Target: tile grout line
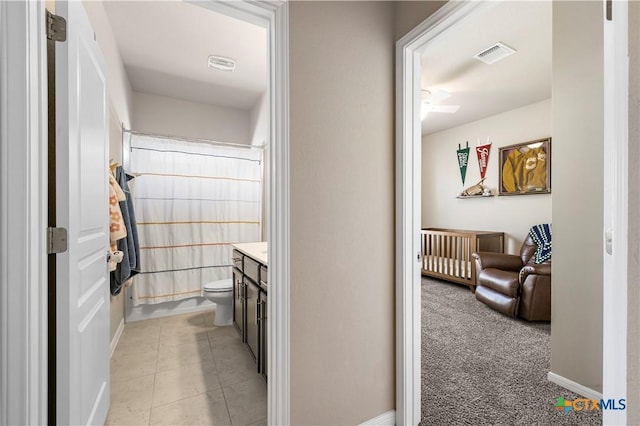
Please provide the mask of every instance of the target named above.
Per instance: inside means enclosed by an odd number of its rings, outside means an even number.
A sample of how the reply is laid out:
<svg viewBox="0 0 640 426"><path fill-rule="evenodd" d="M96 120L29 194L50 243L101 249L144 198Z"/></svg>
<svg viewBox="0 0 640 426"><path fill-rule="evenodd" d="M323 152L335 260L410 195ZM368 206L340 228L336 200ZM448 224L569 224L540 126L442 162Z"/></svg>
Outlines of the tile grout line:
<svg viewBox="0 0 640 426"><path fill-rule="evenodd" d="M154 370L154 379L153 388L151 396L151 400L149 410L148 425L151 425L152 416L153 408L153 404L156 388L156 383L158 371L157 370L157 364L159 356L160 346L160 337L162 328L161 324L158 331L158 343L156 347L156 364Z"/></svg>
<svg viewBox="0 0 640 426"><path fill-rule="evenodd" d="M228 416L232 426L233 426L233 422L226 395L224 387L222 383L218 369L218 363L215 356L212 345L212 341L211 337L209 333L207 333L207 337L209 342L210 349L216 370L218 380L220 387L225 403L225 407L227 411Z"/></svg>

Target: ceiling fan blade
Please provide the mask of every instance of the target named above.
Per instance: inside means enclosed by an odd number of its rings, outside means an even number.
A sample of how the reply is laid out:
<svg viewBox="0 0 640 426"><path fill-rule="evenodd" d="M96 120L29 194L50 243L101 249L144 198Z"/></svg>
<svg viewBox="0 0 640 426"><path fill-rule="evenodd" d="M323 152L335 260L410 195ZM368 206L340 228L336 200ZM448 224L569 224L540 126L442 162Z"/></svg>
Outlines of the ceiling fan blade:
<svg viewBox="0 0 640 426"><path fill-rule="evenodd" d="M450 93L443 90L434 91L424 90L423 88L421 96L422 102L426 102L430 104L435 105L439 104L452 96Z"/></svg>
<svg viewBox="0 0 640 426"><path fill-rule="evenodd" d="M452 95L450 93L443 90L439 90L434 92L428 92L430 93L427 98L428 102L433 105L436 105L449 98Z"/></svg>
<svg viewBox="0 0 640 426"><path fill-rule="evenodd" d="M424 105L423 103L423 108L428 112L454 113L458 111L460 107L459 105L435 105L427 103L425 103Z"/></svg>

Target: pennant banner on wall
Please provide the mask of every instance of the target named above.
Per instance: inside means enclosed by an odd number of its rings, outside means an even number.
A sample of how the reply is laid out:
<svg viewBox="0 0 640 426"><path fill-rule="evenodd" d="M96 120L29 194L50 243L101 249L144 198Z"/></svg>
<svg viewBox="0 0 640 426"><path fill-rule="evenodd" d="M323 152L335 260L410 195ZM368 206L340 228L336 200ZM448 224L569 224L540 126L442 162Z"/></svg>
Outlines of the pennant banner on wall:
<svg viewBox="0 0 640 426"><path fill-rule="evenodd" d="M485 178L486 171L488 166L489 156L491 148L491 143L487 143L489 144L481 145L476 147L476 153L477 155L481 179Z"/></svg>
<svg viewBox="0 0 640 426"><path fill-rule="evenodd" d="M457 151L457 155L460 171L463 187L465 182L465 181L469 155L470 149L467 141L466 148L461 148L460 143Z"/></svg>

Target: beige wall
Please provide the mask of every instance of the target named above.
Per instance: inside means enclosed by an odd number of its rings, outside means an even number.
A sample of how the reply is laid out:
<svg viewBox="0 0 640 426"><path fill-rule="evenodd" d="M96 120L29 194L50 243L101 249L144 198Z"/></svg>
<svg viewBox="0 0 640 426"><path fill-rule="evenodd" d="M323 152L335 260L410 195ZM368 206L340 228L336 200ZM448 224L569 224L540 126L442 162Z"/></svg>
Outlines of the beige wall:
<svg viewBox="0 0 640 426"><path fill-rule="evenodd" d="M598 2L553 2L553 158L552 165L553 187L552 202L553 226L553 294L551 342L552 346L551 371L596 391L602 391L602 294L603 254L602 250L603 214L603 63L602 4Z"/></svg>
<svg viewBox="0 0 640 426"><path fill-rule="evenodd" d="M468 141L471 148L465 183L466 188L481 180L474 148L479 137L485 143L487 136L491 136L492 144L485 184L495 195L499 187L499 163L498 159L499 147L551 136L551 99L530 105L440 132L423 137L422 154L422 226L480 230L489 230L505 232L505 250L510 253L517 254L530 227L540 223L551 223L551 194L524 196L458 199L454 196L463 189L455 153L461 141Z"/></svg>
<svg viewBox="0 0 640 426"><path fill-rule="evenodd" d="M208 139L225 142L249 144L251 141L250 112L233 108L223 107L144 93L133 92L133 98L132 130L156 133L167 135Z"/></svg>
<svg viewBox="0 0 640 426"><path fill-rule="evenodd" d="M393 6L390 2L290 2L290 93L291 235L291 424L357 424L395 408L394 272L394 37Z"/></svg>
<svg viewBox="0 0 640 426"><path fill-rule="evenodd" d="M637 219L640 215L640 2L629 2L629 51L630 55L629 126L629 213L628 232L629 236L628 271L628 331L627 366L628 370L627 401L629 409L627 421L629 425L640 424L640 289L637 278L640 274L640 223Z"/></svg>
<svg viewBox="0 0 640 426"><path fill-rule="evenodd" d="M409 1L394 1L395 21L395 27L394 31L396 40L398 40L407 33L422 22L429 16L437 11L442 6L448 2L444 1L437 1L433 0L425 1L418 1L413 0Z"/></svg>

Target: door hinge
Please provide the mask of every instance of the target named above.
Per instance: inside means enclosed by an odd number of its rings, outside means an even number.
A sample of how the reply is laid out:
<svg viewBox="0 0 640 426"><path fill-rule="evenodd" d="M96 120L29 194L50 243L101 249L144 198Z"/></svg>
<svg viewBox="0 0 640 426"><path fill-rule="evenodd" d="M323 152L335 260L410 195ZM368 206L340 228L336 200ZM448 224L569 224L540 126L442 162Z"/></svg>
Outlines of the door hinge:
<svg viewBox="0 0 640 426"><path fill-rule="evenodd" d="M417 253L417 262L420 262L422 259L421 253L419 250Z"/></svg>
<svg viewBox="0 0 640 426"><path fill-rule="evenodd" d="M47 254L57 254L65 252L68 248L67 241L67 230L61 227L59 228L48 227L47 230Z"/></svg>
<svg viewBox="0 0 640 426"><path fill-rule="evenodd" d="M53 14L46 10L46 18L47 24L46 28L47 38L51 40L56 41L62 42L66 41L66 21L63 17Z"/></svg>

